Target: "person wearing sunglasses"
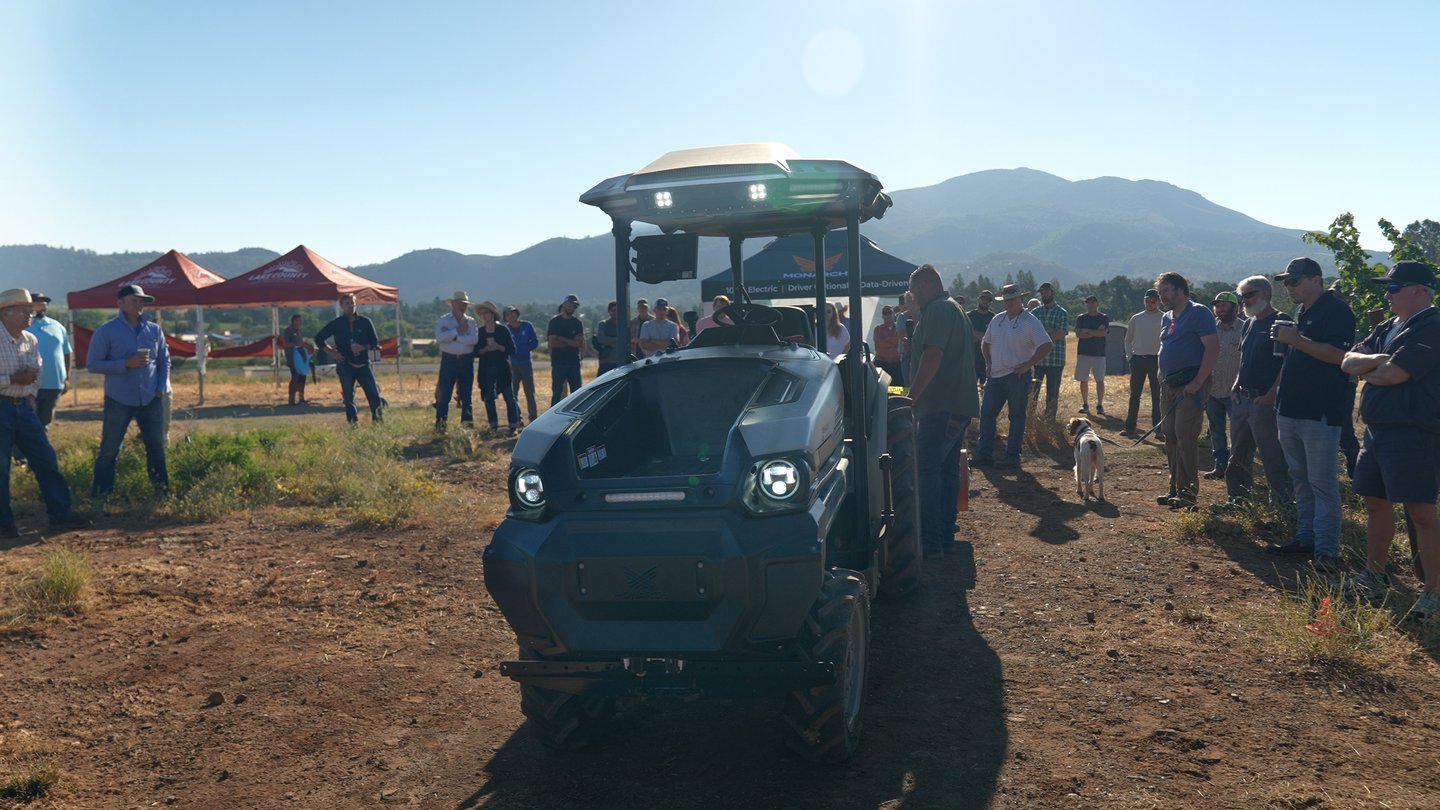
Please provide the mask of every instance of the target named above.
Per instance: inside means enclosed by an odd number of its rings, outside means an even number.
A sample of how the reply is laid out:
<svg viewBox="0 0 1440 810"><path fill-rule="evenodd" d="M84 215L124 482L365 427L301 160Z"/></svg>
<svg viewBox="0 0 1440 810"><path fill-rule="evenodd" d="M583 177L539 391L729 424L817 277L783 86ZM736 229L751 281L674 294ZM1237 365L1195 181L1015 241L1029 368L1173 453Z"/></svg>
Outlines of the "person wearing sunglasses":
<svg viewBox="0 0 1440 810"><path fill-rule="evenodd" d="M1278 431L1293 486L1298 515L1296 536L1289 543L1271 545L1272 552L1287 554L1311 553L1314 567L1322 573L1338 574L1341 507L1338 464L1341 432L1349 424L1354 400L1348 376L1339 365L1354 341L1356 319L1349 308L1324 286L1320 265L1309 257L1299 257L1289 262L1284 272L1275 276L1298 306L1293 324L1278 322L1272 326L1272 340L1289 348L1282 367L1277 404Z"/></svg>
<svg viewBox="0 0 1440 810"><path fill-rule="evenodd" d="M1342 359L1342 371L1358 375L1365 382L1359 410L1366 427L1352 487L1363 498L1368 512L1366 568L1343 582L1342 592L1346 597L1380 603L1392 585L1386 569L1395 530L1393 506L1401 503L1415 531L1425 578L1423 593L1403 619L1440 629L1440 520L1436 512L1437 486L1436 455L1440 448L1440 338L1440 314L1435 307L1436 269L1420 261L1399 261L1388 275L1371 280L1382 285L1394 316L1377 326L1368 337Z"/></svg>
<svg viewBox="0 0 1440 810"><path fill-rule="evenodd" d="M1231 453L1225 474L1228 502L1211 507L1213 512L1240 511L1250 501L1254 482L1253 461L1257 450L1269 487L1270 502L1276 506L1292 503L1292 485L1284 453L1279 440L1275 409L1283 358L1275 356L1270 332L1276 322L1292 322L1289 315L1272 307L1273 287L1268 277L1257 275L1242 280L1237 287L1237 295L1248 318L1242 328L1239 369L1231 393Z"/></svg>

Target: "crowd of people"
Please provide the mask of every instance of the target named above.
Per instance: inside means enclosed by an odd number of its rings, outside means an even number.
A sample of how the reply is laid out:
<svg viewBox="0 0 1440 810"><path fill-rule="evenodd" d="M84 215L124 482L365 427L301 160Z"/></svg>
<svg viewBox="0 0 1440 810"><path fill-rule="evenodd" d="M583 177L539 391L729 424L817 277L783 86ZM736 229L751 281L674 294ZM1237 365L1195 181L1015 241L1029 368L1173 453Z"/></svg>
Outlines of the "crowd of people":
<svg viewBox="0 0 1440 810"><path fill-rule="evenodd" d="M1424 262L1402 261L1381 278L1392 318L1373 318L1368 335L1359 340L1352 310L1324 281L1319 263L1302 256L1274 277L1296 306L1293 318L1274 307L1276 286L1266 275L1249 276L1205 305L1192 299L1190 281L1177 272L1160 273L1128 321L1122 349L1129 366L1128 407L1121 436L1162 440L1168 461L1168 487L1156 504L1185 512L1199 508L1201 480L1223 481L1226 497L1212 511L1243 511L1256 495L1254 459L1258 453L1271 504L1296 508L1296 535L1269 547L1276 554L1306 554L1319 572L1340 577L1341 460L1368 513L1366 565L1340 583L1346 596L1377 601L1389 591L1388 556L1395 529L1393 506L1401 505L1416 534L1427 582L1409 617L1440 625L1440 524L1436 510L1440 423L1440 318L1434 305L1436 270ZM895 305L885 305L872 337L876 363L897 384L908 386L916 417L922 536L927 557L951 552L962 448L972 420L979 423L972 466L1003 468L1020 466L1028 421L1056 424L1069 335L1077 339L1074 379L1080 383L1080 413L1103 417L1110 318L1091 295L1076 318L1056 301L1053 282L1039 284L1036 297L1012 284L979 293L974 310L948 294L936 268L922 264ZM48 314L49 297L22 289L0 292L0 315L8 340L0 340L0 454L6 465L0 502L0 537L18 536L7 487L12 456L35 474L52 527L81 525L45 430L69 381L70 337ZM151 485L160 496L169 490L166 462L170 357L163 331L144 311L154 298L134 284L117 291L117 315L95 330L85 367L104 378L102 425L90 496L101 502L114 490L117 457L131 422L138 426ZM445 431L452 400L459 405L461 424L473 425L472 388L479 388L490 430L499 431L499 400L512 436L523 424L519 400L524 396L529 421L538 416L532 354L542 343L537 330L511 305L503 309L457 290L434 326L441 359L434 400L436 431ZM581 358L593 348L604 374L629 356L644 357L693 341L731 301L717 295L710 315L687 325L665 298L638 299L628 347L620 345L615 302L588 338L576 295L566 295L545 328L554 404L581 387ZM296 314L281 337L291 375L289 404L304 405L306 375L314 362L333 359L348 422L358 422L354 388L361 388L374 421L383 420L385 404L371 365L379 356L379 335L348 293L338 298L339 314L306 343ZM826 351L837 358L848 349L850 325L842 304L830 303L823 317ZM1208 423L1211 469L1200 471L1200 434ZM1359 400L1364 442L1353 434L1357 379L1366 383ZM1139 434L1140 404L1148 385L1151 430ZM1003 450L996 447L998 417L1008 409L1009 431Z"/></svg>
<svg viewBox="0 0 1440 810"><path fill-rule="evenodd" d="M1121 435L1162 439L1168 462L1168 490L1156 497L1157 504L1180 512L1198 510L1201 479L1224 481L1225 499L1210 508L1218 513L1244 510L1256 495L1253 461L1258 452L1272 504L1296 508L1296 535L1268 547L1275 554L1307 554L1316 572L1338 578L1344 596L1378 602L1389 592L1388 557L1395 530L1393 507L1401 505L1415 532L1425 575L1424 590L1405 618L1440 626L1440 524L1436 510L1440 414L1440 322L1435 305L1436 269L1422 262L1402 261L1381 278L1392 318L1375 317L1367 337L1357 341L1356 319L1345 301L1324 284L1320 264L1302 256L1273 277L1296 306L1293 318L1274 307L1275 285L1264 275L1250 276L1206 305L1192 299L1190 281L1177 272L1161 273L1128 323L1123 349L1130 366L1129 405ZM1056 423L1067 336L1073 331L1078 342L1074 378L1081 383L1080 413L1104 416L1106 344L1112 319L1090 295L1084 313L1074 318L1056 302L1053 283L1040 284L1038 298L1010 283L1000 290L1001 312L990 311L996 295L983 290L972 312L946 293L933 266L917 268L898 307L885 306L873 336L878 365L908 384L916 412L922 534L927 558L948 553L958 486L959 452L972 419L980 420L972 465L1001 468L1020 466L1028 420L1036 419L1041 388L1045 389L1043 425ZM1354 492L1363 498L1369 514L1365 567L1345 577L1340 555L1342 457ZM1365 426L1363 442L1354 437L1355 379L1365 382L1358 411ZM1140 400L1149 384L1151 431L1138 434ZM1009 431L1003 454L996 456L997 419L1008 407ZM1201 430L1208 421L1211 469L1200 471ZM1095 382L1094 410L1089 402L1089 381Z"/></svg>

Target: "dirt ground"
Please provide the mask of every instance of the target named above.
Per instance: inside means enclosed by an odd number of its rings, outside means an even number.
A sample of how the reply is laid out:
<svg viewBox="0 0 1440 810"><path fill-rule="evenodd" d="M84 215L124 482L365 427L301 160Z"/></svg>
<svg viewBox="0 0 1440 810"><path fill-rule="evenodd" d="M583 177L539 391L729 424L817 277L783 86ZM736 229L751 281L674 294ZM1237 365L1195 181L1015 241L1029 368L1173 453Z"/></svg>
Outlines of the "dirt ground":
<svg viewBox="0 0 1440 810"><path fill-rule="evenodd" d="M1440 651L1391 631L1346 666L1327 665L1310 654L1304 607L1291 597L1300 565L1265 554L1260 537L1178 538L1172 515L1153 503L1165 486L1164 459L1153 446L1109 452L1108 503L1083 505L1074 497L1068 446L1040 446L1018 470L977 472L954 555L927 565L922 592L905 601L876 603L865 735L859 755L843 767L816 767L787 753L771 701L647 703L625 719L608 745L576 754L553 754L524 730L516 685L497 674L515 642L482 584L481 551L504 510L505 443L497 461L431 465L449 503L431 523L392 533L359 532L274 510L203 526L109 522L58 537L0 541L0 575L23 570L56 543L86 552L98 576L86 612L0 637L0 755L33 746L52 751L62 779L39 807L338 808L392 806L447 808L653 807L896 808L1037 807L1440 808ZM1220 488L1204 481L1203 502L1215 500ZM1116 437L1121 422L1108 418L1101 431Z"/></svg>

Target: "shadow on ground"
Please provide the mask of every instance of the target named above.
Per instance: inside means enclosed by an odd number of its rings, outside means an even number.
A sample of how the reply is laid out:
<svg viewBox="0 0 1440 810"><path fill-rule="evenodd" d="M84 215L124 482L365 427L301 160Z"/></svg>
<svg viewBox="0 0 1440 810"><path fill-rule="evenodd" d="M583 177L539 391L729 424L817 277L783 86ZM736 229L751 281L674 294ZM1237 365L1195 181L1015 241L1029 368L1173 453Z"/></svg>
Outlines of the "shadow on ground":
<svg viewBox="0 0 1440 810"><path fill-rule="evenodd" d="M960 542L957 554L927 565L924 590L907 600L877 602L872 627L871 678L861 750L849 763L824 767L803 761L785 748L778 721L778 700L738 701L728 705L707 702L647 704L623 724L606 746L563 755L544 748L522 727L496 751L479 780L485 784L458 804L458 808L562 807L872 807L898 800L896 807L984 808L991 802L1007 747L1004 692L999 657L972 624L966 593L976 585L973 549Z"/></svg>

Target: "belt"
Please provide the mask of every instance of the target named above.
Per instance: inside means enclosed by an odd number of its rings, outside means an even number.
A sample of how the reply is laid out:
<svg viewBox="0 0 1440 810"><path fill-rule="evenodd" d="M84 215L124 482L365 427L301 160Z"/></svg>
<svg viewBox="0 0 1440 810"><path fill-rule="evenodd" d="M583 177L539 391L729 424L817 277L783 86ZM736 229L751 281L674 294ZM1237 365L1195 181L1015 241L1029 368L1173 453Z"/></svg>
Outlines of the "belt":
<svg viewBox="0 0 1440 810"><path fill-rule="evenodd" d="M1159 356L1155 354L1132 354L1131 357L1132 359L1137 358L1156 358Z"/></svg>
<svg viewBox="0 0 1440 810"><path fill-rule="evenodd" d="M30 397L17 397L2 395L0 395L0 402L16 405L30 405Z"/></svg>
<svg viewBox="0 0 1440 810"><path fill-rule="evenodd" d="M1256 389L1238 388L1235 390L1239 396L1247 398L1257 398L1266 393Z"/></svg>

